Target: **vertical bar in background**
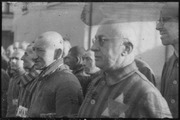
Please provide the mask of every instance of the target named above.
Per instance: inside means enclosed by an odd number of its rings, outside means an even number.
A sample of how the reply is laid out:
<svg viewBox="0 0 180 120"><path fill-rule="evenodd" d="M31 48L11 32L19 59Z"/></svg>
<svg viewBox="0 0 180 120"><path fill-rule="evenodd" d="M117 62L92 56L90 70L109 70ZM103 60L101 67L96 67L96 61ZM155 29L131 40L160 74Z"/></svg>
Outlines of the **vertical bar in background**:
<svg viewBox="0 0 180 120"><path fill-rule="evenodd" d="M90 4L90 12L89 16L90 14L89 21L90 23L88 37L88 49L92 48L91 47L91 39L92 25L92 18L93 6L93 2L88 3Z"/></svg>

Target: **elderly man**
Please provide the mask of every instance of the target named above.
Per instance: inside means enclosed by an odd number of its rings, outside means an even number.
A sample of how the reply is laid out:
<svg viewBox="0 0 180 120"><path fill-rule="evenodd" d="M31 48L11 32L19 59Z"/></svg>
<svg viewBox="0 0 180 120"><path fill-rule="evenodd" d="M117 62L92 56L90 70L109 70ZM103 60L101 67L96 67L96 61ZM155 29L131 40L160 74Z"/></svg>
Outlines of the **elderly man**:
<svg viewBox="0 0 180 120"><path fill-rule="evenodd" d="M78 80L70 71L70 70L65 67L62 56L63 54L63 41L62 36L58 33L53 31L49 31L40 35L35 42L33 48L36 54L36 56L34 60L35 64L35 68L42 71L38 78L37 77L38 81L37 86L33 95L32 96L30 107L28 111L28 116L31 117L72 117L77 116L77 113L81 104L83 97L82 93L82 89Z"/></svg>
<svg viewBox="0 0 180 120"><path fill-rule="evenodd" d="M87 79L83 81L82 82L84 96L86 95L89 83L96 77L100 74L100 69L96 66L95 61L94 51L88 50L87 50L85 54L83 56L83 61L85 66L84 68L85 72L89 75L88 79Z"/></svg>
<svg viewBox="0 0 180 120"><path fill-rule="evenodd" d="M135 64L134 59L135 39L136 37L133 30L130 28L129 24L123 23L115 24L116 21L107 21L99 27L97 32L95 36L95 41L92 47L92 49L95 53L96 66L100 68L103 72L103 74L92 81L88 91L78 114L79 117L90 117L94 118L98 117L111 117L116 118L120 117L127 118L157 118L172 117L169 109L167 103L155 86L147 80L145 76L139 72Z"/></svg>
<svg viewBox="0 0 180 120"><path fill-rule="evenodd" d="M167 101L170 109L173 116L173 118L178 118L178 107L179 101L178 97L179 93L178 94L179 80L179 4L177 3L168 3L162 8L159 21L157 24L156 29L160 32L162 44L165 46L172 45L174 49L174 53L165 63L162 74L161 83L161 92L163 96Z"/></svg>
<svg viewBox="0 0 180 120"><path fill-rule="evenodd" d="M18 102L19 91L19 87L18 83L20 79L20 78L25 72L24 68L23 67L23 60L21 60L21 59L24 54L24 50L20 49L16 49L12 55L10 64L13 75L11 79L10 79L7 95L8 106L7 111L7 115L5 116L10 117L15 117L15 113L17 108Z"/></svg>
<svg viewBox="0 0 180 120"><path fill-rule="evenodd" d="M23 63L24 68L26 71L26 72L22 77L21 75L19 83L20 87L20 90L18 102L18 107L17 111L16 116L21 117L27 117L27 112L29 107L30 101L31 97L30 99L30 94L32 94L30 90L31 89L31 85L32 85L36 77L38 77L39 73L39 71L34 69L33 64L34 66L34 62L33 60L34 56L34 52L32 48L33 45L31 44L29 45L28 45L24 54L21 59L24 61L24 65ZM34 85L33 87L35 87Z"/></svg>

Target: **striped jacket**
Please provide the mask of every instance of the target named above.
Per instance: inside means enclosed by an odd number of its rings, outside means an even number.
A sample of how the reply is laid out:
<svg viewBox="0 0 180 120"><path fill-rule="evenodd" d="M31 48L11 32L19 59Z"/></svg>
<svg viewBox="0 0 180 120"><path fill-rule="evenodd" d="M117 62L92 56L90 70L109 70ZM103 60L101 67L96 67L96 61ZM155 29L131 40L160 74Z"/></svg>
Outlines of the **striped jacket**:
<svg viewBox="0 0 180 120"><path fill-rule="evenodd" d="M178 100L179 95L178 90L179 92L179 61L175 54L173 54L168 60L165 64L163 69L161 81L162 81L161 84L161 92L164 98L166 99L170 109L173 116L173 118L178 118L178 110L179 98Z"/></svg>
<svg viewBox="0 0 180 120"><path fill-rule="evenodd" d="M53 114L53 117L72 117L77 116L78 111L83 99L82 89L78 80L63 63L61 59L59 59L46 68L39 76L37 79L37 86L32 96L32 98L30 106L28 112L28 116L31 117L43 117L45 116L49 117Z"/></svg>
<svg viewBox="0 0 180 120"><path fill-rule="evenodd" d="M15 76L14 76L10 79L7 93L7 101L8 105L7 109L7 113L6 117L15 117L17 107L18 103L18 99L20 87L18 84L18 83L20 80L20 76L23 76L21 75L16 74Z"/></svg>
<svg viewBox="0 0 180 120"><path fill-rule="evenodd" d="M35 86L34 82L35 78L39 75L39 71L33 70L31 72L27 73L20 77L20 80L18 84L20 86L20 90L18 100L18 104L19 108L20 106L24 107L28 109L28 107L30 103L30 98L31 100L30 96L30 92L31 94L34 88L35 90ZM17 116L21 117L21 116L16 113ZM17 111L18 113L18 110Z"/></svg>
<svg viewBox="0 0 180 120"><path fill-rule="evenodd" d="M155 86L150 82L149 82L145 76L138 71L136 66L134 62L133 63L129 65L122 69L117 70L118 74L117 76L109 77L108 74L104 73L102 74L91 82L88 92L86 95L85 99L83 102L78 114L78 117L102 118L104 117L119 118L162 118L167 117L171 118L172 117L168 106L167 103Z"/></svg>

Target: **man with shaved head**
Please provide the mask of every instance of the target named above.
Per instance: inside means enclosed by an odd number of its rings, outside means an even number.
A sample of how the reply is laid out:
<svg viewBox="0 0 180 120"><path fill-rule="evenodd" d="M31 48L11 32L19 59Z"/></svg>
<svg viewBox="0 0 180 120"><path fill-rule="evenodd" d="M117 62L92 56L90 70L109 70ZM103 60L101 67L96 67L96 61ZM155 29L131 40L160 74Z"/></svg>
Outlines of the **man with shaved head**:
<svg viewBox="0 0 180 120"><path fill-rule="evenodd" d="M65 65L64 65L62 56L63 54L63 40L62 36L58 33L53 31L49 31L42 34L38 37L34 43L34 44L33 48L35 52L35 56L34 60L35 64L34 67L38 70L42 70L42 71L37 79L37 86L32 96L30 107L27 114L30 117L73 117L77 116L77 113L81 104L83 97L82 93L82 89L78 80L70 71Z"/></svg>
<svg viewBox="0 0 180 120"><path fill-rule="evenodd" d="M94 51L88 50L87 50L85 54L83 56L84 68L85 72L89 75L88 78L89 79L84 80L82 84L83 84L82 87L83 85L83 90L84 96L86 95L88 88L89 84L92 80L98 76L99 76L100 72L100 69L96 66L95 61Z"/></svg>
<svg viewBox="0 0 180 120"><path fill-rule="evenodd" d="M16 49L16 51L14 51L11 57L11 63L10 61L11 70L13 71L12 74L12 78L10 80L7 94L7 98L8 104L7 113L6 117L15 117L16 110L18 106L17 107L18 103L19 89L19 87L18 82L20 81L20 77L25 73L25 71L23 67L23 60L21 60L21 59L24 54L24 50L20 49Z"/></svg>
<svg viewBox="0 0 180 120"><path fill-rule="evenodd" d="M170 109L173 116L173 118L178 118L179 114L178 115L179 98L178 100L179 94L178 90L179 86L179 6L178 2L167 2L163 7L161 11L160 17L156 27L156 29L160 32L162 44L165 46L171 45L174 49L174 51L173 55L171 55L169 59L167 59L164 65L164 66L161 79L161 92L163 96L167 101Z"/></svg>
<svg viewBox="0 0 180 120"><path fill-rule="evenodd" d="M134 52L136 45L136 36L134 31L128 23L120 23L111 20L105 22L99 27L95 36L95 40L93 45L91 49L95 52L95 56L96 66L100 68L103 73L91 82L89 89L83 102L78 114L78 117L85 117L98 118L102 117L119 118L163 118L167 117L171 118L172 117L167 103L159 91L143 74L139 72L134 61Z"/></svg>

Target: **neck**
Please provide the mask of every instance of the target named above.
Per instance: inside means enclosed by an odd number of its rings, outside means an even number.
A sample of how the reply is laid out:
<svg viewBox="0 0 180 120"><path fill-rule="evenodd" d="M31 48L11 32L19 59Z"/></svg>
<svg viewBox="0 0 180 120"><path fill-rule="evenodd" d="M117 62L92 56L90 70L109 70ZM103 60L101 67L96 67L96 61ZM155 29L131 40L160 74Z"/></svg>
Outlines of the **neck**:
<svg viewBox="0 0 180 120"><path fill-rule="evenodd" d="M175 52L175 54L178 58L179 56L179 43L174 45L173 45Z"/></svg>
<svg viewBox="0 0 180 120"><path fill-rule="evenodd" d="M100 69L98 67L94 67L96 68L90 70L88 73L89 74L93 74L99 71Z"/></svg>
<svg viewBox="0 0 180 120"><path fill-rule="evenodd" d="M119 75L119 70L122 69L133 62L134 61L134 57L133 56L129 56L125 58L123 62L118 66L120 67L116 67L119 65L115 65L117 66L113 68L106 71L105 71L109 76L115 78L113 77L117 76L118 73Z"/></svg>

